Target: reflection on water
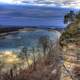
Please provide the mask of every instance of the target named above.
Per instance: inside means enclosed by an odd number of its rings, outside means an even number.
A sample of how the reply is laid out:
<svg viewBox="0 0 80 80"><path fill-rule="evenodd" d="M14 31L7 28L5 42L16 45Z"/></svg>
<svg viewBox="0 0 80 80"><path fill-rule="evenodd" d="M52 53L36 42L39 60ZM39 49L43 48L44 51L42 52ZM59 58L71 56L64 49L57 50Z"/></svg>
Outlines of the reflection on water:
<svg viewBox="0 0 80 80"><path fill-rule="evenodd" d="M55 31L56 32L52 32L51 30L51 32L44 30L39 30L37 31L22 31L11 33L7 35L0 38L0 70L4 72L4 71L8 70L13 67L15 66L19 68L20 67L25 68L32 64L40 58L44 56L49 52L49 48L47 48L51 46L49 45L53 43L55 47L55 45L54 42L55 44L57 40L60 35L59 33Z"/></svg>

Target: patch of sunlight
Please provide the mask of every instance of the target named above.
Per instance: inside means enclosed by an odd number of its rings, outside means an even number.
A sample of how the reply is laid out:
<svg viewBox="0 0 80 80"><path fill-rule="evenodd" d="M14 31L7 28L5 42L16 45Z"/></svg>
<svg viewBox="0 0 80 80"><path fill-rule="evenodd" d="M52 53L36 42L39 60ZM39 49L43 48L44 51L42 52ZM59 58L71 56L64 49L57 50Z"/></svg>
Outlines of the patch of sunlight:
<svg viewBox="0 0 80 80"><path fill-rule="evenodd" d="M16 54L15 54L11 51L7 51L3 52L3 54L1 56L2 59L3 57L3 62L7 64L16 64L20 62L20 60L17 56Z"/></svg>
<svg viewBox="0 0 80 80"><path fill-rule="evenodd" d="M73 80L68 76L63 79L64 80Z"/></svg>
<svg viewBox="0 0 80 80"><path fill-rule="evenodd" d="M72 69L76 66L80 67L80 64L74 63L75 62L64 61L64 64L66 68L71 69Z"/></svg>
<svg viewBox="0 0 80 80"><path fill-rule="evenodd" d="M31 59L26 60L24 61L24 65L28 65L26 64L32 65L33 64L33 60Z"/></svg>
<svg viewBox="0 0 80 80"><path fill-rule="evenodd" d="M33 60L32 59L28 59L28 61L29 65L33 64Z"/></svg>
<svg viewBox="0 0 80 80"><path fill-rule="evenodd" d="M7 57L16 58L18 56L11 51L5 51L3 55L3 56L7 58Z"/></svg>
<svg viewBox="0 0 80 80"><path fill-rule="evenodd" d="M71 63L71 62L64 61L64 64L67 69L72 69L75 65L75 63Z"/></svg>
<svg viewBox="0 0 80 80"><path fill-rule="evenodd" d="M17 58L9 58L5 60L5 63L8 64L15 64L19 63L19 59Z"/></svg>

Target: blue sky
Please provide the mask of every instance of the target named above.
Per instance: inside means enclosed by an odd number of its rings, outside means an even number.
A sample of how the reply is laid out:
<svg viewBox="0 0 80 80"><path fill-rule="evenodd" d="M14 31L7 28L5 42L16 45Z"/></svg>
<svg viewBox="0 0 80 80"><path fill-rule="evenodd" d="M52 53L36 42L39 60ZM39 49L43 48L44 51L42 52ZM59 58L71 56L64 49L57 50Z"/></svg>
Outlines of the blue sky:
<svg viewBox="0 0 80 80"><path fill-rule="evenodd" d="M16 0L12 2L12 0L7 1L3 0L0 0L0 25L12 25L16 26L14 25L23 26L39 26L43 27L62 28L64 27L63 18L65 14L71 10L75 10L79 9L78 7L74 8L76 7L69 6L72 4L68 5L69 2L68 1L65 7L63 3L64 2L55 3L57 1L53 0L54 1L56 1L53 3L46 4L45 1L42 3L33 3L28 1L32 1L34 0L24 0L26 1L20 0ZM27 1L26 3L23 2ZM62 0L58 0L60 1Z"/></svg>

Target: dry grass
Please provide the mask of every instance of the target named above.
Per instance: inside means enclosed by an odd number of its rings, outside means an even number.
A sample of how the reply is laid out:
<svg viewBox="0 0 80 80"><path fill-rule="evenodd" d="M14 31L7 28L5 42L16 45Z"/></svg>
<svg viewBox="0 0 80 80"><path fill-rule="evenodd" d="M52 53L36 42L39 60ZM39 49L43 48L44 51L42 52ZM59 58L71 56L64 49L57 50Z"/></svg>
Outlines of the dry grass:
<svg viewBox="0 0 80 80"><path fill-rule="evenodd" d="M30 69L23 69L25 70L20 69L19 72L19 73L18 75L16 71L14 74L14 69L12 69L7 73L2 74L0 77L1 77L0 80L59 80L60 76L60 66L57 65L54 61L54 59L46 57L46 58L39 61L37 61L35 65L32 65L28 68Z"/></svg>
<svg viewBox="0 0 80 80"><path fill-rule="evenodd" d="M76 66L73 70L73 71L75 78L78 78L76 79L80 80L80 66Z"/></svg>

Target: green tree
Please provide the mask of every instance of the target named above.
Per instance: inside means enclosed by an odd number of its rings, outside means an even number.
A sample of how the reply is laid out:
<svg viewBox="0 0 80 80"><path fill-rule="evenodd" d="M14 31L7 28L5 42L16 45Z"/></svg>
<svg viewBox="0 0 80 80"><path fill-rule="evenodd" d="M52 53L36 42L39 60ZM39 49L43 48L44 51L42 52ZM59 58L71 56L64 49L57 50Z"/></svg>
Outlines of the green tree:
<svg viewBox="0 0 80 80"><path fill-rule="evenodd" d="M71 22L75 20L75 16L76 16L74 12L75 11L71 11L65 15L64 18L64 22L65 24L69 22Z"/></svg>
<svg viewBox="0 0 80 80"><path fill-rule="evenodd" d="M67 45L65 42L72 42L68 40L72 38L76 36L74 36L77 32L77 30L80 26L80 12L74 13L74 11L71 11L65 15L64 18L64 22L65 24L69 23L66 28L64 32L62 34L60 38L60 45L62 46L66 44Z"/></svg>

